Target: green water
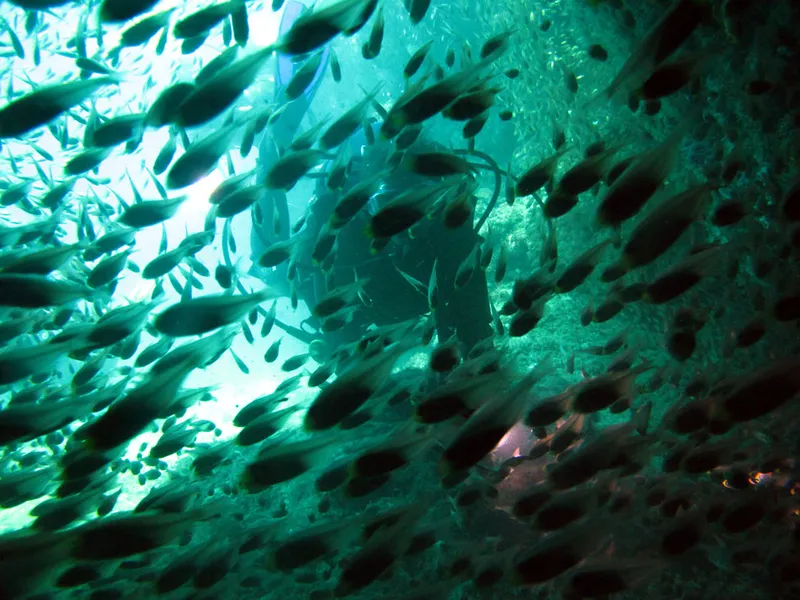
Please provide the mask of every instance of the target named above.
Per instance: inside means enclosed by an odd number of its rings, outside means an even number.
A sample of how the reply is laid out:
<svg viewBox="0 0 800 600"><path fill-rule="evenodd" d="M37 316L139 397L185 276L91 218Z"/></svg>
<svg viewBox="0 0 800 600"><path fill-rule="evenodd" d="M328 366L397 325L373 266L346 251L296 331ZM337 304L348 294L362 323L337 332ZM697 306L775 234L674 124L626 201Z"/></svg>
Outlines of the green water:
<svg viewBox="0 0 800 600"><path fill-rule="evenodd" d="M800 597L797 530L798 232L798 9L792 2L755 3L739 0L497 2L324 2L288 26L300 3L15 0L0 5L0 165L0 599L46 599L471 598L787 599ZM360 186L367 192L351 211L336 204ZM419 49L425 56L411 78L403 71ZM540 185L524 190L539 164Z"/></svg>

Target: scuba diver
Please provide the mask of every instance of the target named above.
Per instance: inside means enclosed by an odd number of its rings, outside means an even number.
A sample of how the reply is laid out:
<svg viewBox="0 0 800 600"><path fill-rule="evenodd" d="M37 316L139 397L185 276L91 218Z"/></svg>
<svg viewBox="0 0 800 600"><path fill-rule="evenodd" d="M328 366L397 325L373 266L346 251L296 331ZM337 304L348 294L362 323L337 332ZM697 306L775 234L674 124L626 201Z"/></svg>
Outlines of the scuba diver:
<svg viewBox="0 0 800 600"><path fill-rule="evenodd" d="M370 325L386 326L417 318L430 312L427 289L435 265L438 288L438 304L433 313L440 343L456 335L465 355L479 342L493 335L492 318L484 269L477 268L467 284L455 290L454 281L459 266L483 241L470 219L457 229L446 228L440 217L424 219L414 227L413 235L394 236L385 248L375 254L365 231L371 212L396 197L399 192L426 180L400 168L387 172L386 163L394 149L393 142L381 141L378 132L380 123L367 121L373 136L360 129L339 150L351 153L346 180L341 189L329 189L324 178L317 178L314 197L310 200L303 228L293 235L305 235L308 241L294 257L296 272L293 278L294 294L312 308L327 291L358 281L362 283L362 303L352 315L352 320L334 331L310 332L306 324L319 330L322 324L311 315L300 330L275 322L288 332L306 341L322 338L331 349L361 339ZM286 263L267 269L257 264L259 258L271 244L289 238L292 232L286 193L282 190L270 190L251 213L260 212L260 224L253 217L251 231L252 274L274 288L286 290L289 283ZM257 171L258 182L264 182L267 173L296 137L328 66L329 52L326 48L314 79L303 94L285 107L260 144ZM338 200L352 186L382 172L382 186L361 211L338 232L332 264L315 265L311 256L319 231L327 223ZM276 105L280 104L285 87L300 66L281 54L277 60L276 85ZM280 30L282 35L306 8L299 2L291 1L286 4ZM415 151L447 150L420 137L410 147ZM331 171L332 158L322 171ZM495 165L496 185L500 177ZM496 188L492 207L499 192Z"/></svg>

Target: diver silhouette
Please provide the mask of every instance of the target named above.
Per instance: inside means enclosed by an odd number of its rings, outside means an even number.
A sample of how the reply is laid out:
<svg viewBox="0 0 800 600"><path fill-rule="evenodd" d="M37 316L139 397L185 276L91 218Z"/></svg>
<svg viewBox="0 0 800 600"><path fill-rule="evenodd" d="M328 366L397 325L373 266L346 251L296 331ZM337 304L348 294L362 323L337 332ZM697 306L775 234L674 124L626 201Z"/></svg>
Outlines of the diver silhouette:
<svg viewBox="0 0 800 600"><path fill-rule="evenodd" d="M319 334L311 333L305 326L318 329L321 323L311 317L300 330L277 323L290 333L307 341L320 338L332 347L359 340L366 332L369 325L385 326L420 317L430 311L427 295L413 280L427 286L436 262L439 302L433 314L439 339L443 341L455 334L467 353L476 343L493 335L485 272L479 268L465 286L455 289L455 275L460 264L482 240L471 219L456 229L446 228L441 218L424 219L415 226L413 238L407 235L396 236L379 252L374 252L365 231L371 212L393 199L399 191L424 181L422 177L397 168L382 178L382 186L366 207L338 232L335 258L327 273L310 258L319 231L328 220L339 198L354 185L386 169L386 163L393 150L393 143L380 140L378 123L369 121L375 135L368 137L362 128L347 141L351 158L346 182L341 190L329 190L324 179L318 178L303 229L295 235L305 235L308 243L301 243L299 255L295 256L296 273L293 280L297 296L311 307L333 286L344 286L358 279L363 282L364 297L370 299L353 313L352 320L337 330ZM315 77L303 95L290 103L271 127L260 146L257 173L258 181L263 182L269 169L291 145L312 102L328 66L329 52L326 48ZM253 221L251 229L251 250L254 264L267 247L278 241L288 239L291 233L287 196L283 190L271 190L260 200L260 215L275 215L277 220L265 216L260 225ZM288 284L287 267L285 263L269 270L255 265L251 273L271 286L286 290ZM276 69L276 104L299 64L295 64L286 56L279 56ZM284 33L305 9L300 2L291 1L286 4L280 30ZM421 137L411 147L418 152L446 149ZM330 170L330 164L325 164L322 170Z"/></svg>

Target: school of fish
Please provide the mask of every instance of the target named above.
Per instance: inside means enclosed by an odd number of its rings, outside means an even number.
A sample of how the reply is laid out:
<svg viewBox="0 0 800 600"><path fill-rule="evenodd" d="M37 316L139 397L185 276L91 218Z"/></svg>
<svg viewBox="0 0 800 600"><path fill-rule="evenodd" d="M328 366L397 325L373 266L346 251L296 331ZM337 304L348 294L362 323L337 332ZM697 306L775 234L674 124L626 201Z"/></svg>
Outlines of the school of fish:
<svg viewBox="0 0 800 600"><path fill-rule="evenodd" d="M475 598L800 599L800 336L800 135L800 43L789 24L800 22L798 5L740 0L592 1L571 3L570 12L606 25L569 31L562 2L479 3L420 0L333 0L316 4L263 48L254 42L259 15L281 11L283 1L238 0L171 3L156 0L8 0L0 4L0 48L5 96L0 102L0 597L4 600L116 599L384 598L396 600ZM238 223L254 213L264 190L290 190L311 176L347 177L342 145L372 122L395 147L382 172L349 188L314 246L312 260L326 268L341 228L366 208L386 174L400 168L430 179L374 211L365 232L377 253L427 219L443 219L448 228L471 227L474 211L483 240L457 269L456 291L474 277L489 278L494 335L469 350L435 335L432 314L441 309L435 262L429 283L406 276L431 309L418 320L367 329L360 341L323 358L314 346L282 358L280 294L232 263ZM357 98L299 135L259 184L240 162L311 83L325 48L332 52L325 78ZM207 375L232 358L239 377L252 377L279 359L284 378L252 398L228 397ZM309 311L332 331L370 301L359 282L329 289ZM277 104L256 101L252 93L282 54L302 63ZM221 172L224 177L203 197L201 227L169 241L166 230L192 201L188 189ZM171 68L162 62L177 47L195 69L177 68L162 90L152 75L141 98L120 99L131 74ZM509 121L517 127L514 157L506 165L476 163L463 149L494 155L491 127ZM288 239L271 245L256 262L264 269L298 261L300 221ZM405 87L395 94L371 65L389 52L404 59L393 71ZM35 81L22 65L67 59L73 68ZM417 137L433 130L446 143L447 151L415 151ZM461 39L451 15L482 25L476 43ZM231 423L196 416L214 405L226 406ZM161 238L156 250L140 242L148 230ZM213 46L213 60L190 59ZM164 144L143 154L157 134Z"/></svg>

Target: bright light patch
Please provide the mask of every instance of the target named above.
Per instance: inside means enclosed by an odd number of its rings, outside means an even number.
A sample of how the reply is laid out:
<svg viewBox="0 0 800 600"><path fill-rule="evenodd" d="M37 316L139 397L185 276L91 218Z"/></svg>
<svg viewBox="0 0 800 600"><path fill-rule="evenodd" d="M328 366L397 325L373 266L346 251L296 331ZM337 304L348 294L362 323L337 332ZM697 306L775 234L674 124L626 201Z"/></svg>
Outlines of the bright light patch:
<svg viewBox="0 0 800 600"><path fill-rule="evenodd" d="M183 204L175 218L186 224L192 230L202 229L204 223L205 215L211 207L208 201L211 194L222 182L225 179L219 169L216 169L206 177L191 186L184 189L183 192L187 197L187 201ZM199 224L195 222L200 217Z"/></svg>
<svg viewBox="0 0 800 600"><path fill-rule="evenodd" d="M92 111L105 118L146 112L164 90L177 82L191 82L201 69L225 50L221 27L215 27L204 44L192 54L182 54L180 41L169 35L163 54L155 56L158 34L144 47L121 49L118 66L106 59L107 53L118 46L121 31L153 13L122 26L103 24L103 47L98 46L96 10L88 16L86 44L87 56L115 70L121 81L95 95L92 100L73 110L75 119L55 120L50 128L43 128L29 137L43 153L35 154L26 143L6 139L1 150L4 159L15 166L5 174L11 184L27 179L33 182L31 197L35 199L66 179L64 165L83 150L84 128L77 121L88 121ZM262 357L267 346L284 333L277 331L250 346L240 334L232 347L251 374L243 374L227 351L212 366L192 372L183 387L188 389L212 386L213 400L192 405L181 419L210 419L222 432L217 438L212 431L198 434L196 442L200 444L231 439L241 430L232 426L233 417L250 401L274 390L289 375L279 370L282 360L306 351L306 345L285 335L278 363L266 365ZM67 199L69 220L86 208L96 237L109 231L120 212L120 203L131 204L138 195L147 201L161 198L153 177L164 185L168 171L155 176L151 173L157 156L169 139L170 128L147 129L139 145L128 153L121 144L97 170L77 179ZM201 181L183 190L168 190L168 197L187 196L176 215L163 223L137 231L135 249L128 260L136 265L122 271L110 307L150 299L156 282L142 279L140 271L165 248L173 251L187 235L203 230L209 209L208 196L228 175L226 155L215 170ZM81 75L71 52L57 52L78 29L76 5L43 12L46 25L36 33L42 59L35 65L30 42L25 59L14 58L13 68L3 74L4 92L18 96L40 86L78 80ZM132 509L150 490L170 480L171 473L187 471L193 454L184 452L163 459L168 468L159 479L139 485L138 478L126 472L115 482L124 488L114 512ZM250 42L238 52L241 58L276 42L283 11L271 12L269 4L249 3ZM259 109L273 98L276 58L272 57L233 109L242 112ZM221 261L221 219L214 242L194 257L208 269L212 276L196 276L203 288L191 290L195 297L222 292L212 274ZM3 512L0 533L24 527L32 521L29 510L49 498L45 496ZM147 456L160 437L163 420L155 421L158 431L149 429L131 441L124 456L131 461ZM235 218L232 230L239 250L231 257L234 263L249 257L250 218L246 213ZM212 3L208 0L162 0L153 12L176 8L169 25ZM228 156L237 174L256 168L257 144L246 158L242 157L235 139ZM296 326L309 315L305 305L292 312L287 298L279 299L279 318ZM17 30L23 30L24 11L0 1L0 14ZM0 217L2 224L22 224L47 215L30 215L11 206ZM153 316L181 298L168 278L162 279L162 304L153 310ZM186 131L190 144L211 135L230 113L209 124ZM307 404L319 390L309 390L303 382L290 401ZM185 262L173 271L174 280L184 284L191 265ZM305 411L300 408L286 428L301 428ZM140 352L156 340L147 333L141 334ZM242 275L247 289L259 289L262 283ZM62 241L73 243L76 229L70 227ZM111 214L101 216L100 202L112 208ZM174 160L186 150L180 140ZM177 339L175 348L196 338ZM132 365L132 360L118 361L117 366ZM310 360L305 369L312 370L317 366ZM136 369L144 377L148 368ZM251 328L256 335L260 322ZM131 387L143 379L138 376Z"/></svg>
<svg viewBox="0 0 800 600"><path fill-rule="evenodd" d="M523 425L517 424L508 431L492 452L492 456L495 460L502 461L525 454L529 451L531 445L530 440L530 436L531 430Z"/></svg>
<svg viewBox="0 0 800 600"><path fill-rule="evenodd" d="M497 446L497 448L504 446L510 441L512 437L511 430L508 431L503 437Z"/></svg>
<svg viewBox="0 0 800 600"><path fill-rule="evenodd" d="M251 13L250 22L250 40L258 47L264 47L274 43L277 39L284 10L282 7L278 12L273 12L266 7L262 10Z"/></svg>

